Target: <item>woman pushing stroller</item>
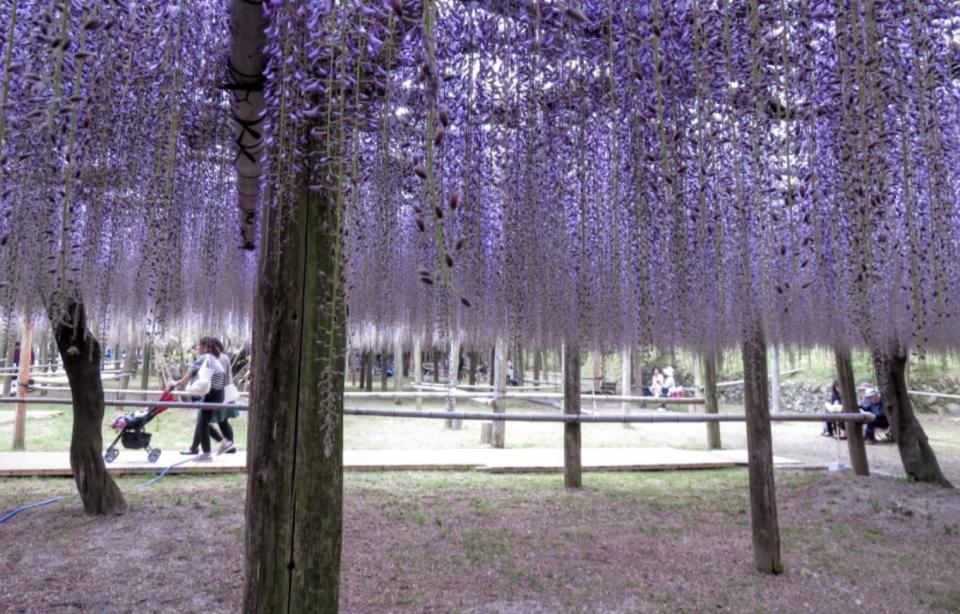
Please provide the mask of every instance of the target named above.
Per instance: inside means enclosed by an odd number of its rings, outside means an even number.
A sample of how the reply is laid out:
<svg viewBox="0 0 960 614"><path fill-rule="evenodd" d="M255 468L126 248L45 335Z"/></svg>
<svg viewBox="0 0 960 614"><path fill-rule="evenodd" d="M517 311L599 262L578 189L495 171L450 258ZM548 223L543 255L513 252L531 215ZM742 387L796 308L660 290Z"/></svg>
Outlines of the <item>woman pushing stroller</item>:
<svg viewBox="0 0 960 614"><path fill-rule="evenodd" d="M197 360L189 370L181 379L169 382L168 387L173 388L190 382L190 387L199 390L207 389L202 398L203 403L223 403L226 378L225 371L219 359L220 351L216 342L212 337L202 337L196 345ZM202 453L194 459L199 462L212 461L211 448L210 425L216 411L200 410L196 430L199 437L199 442ZM234 445L224 432L224 440L221 444L221 451L225 451Z"/></svg>

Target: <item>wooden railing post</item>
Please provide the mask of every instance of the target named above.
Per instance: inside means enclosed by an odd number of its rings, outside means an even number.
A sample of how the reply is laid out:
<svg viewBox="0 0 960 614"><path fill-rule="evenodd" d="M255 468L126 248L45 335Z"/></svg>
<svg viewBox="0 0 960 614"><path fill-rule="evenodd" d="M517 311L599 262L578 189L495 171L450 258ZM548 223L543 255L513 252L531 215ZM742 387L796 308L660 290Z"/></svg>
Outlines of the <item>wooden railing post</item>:
<svg viewBox="0 0 960 614"><path fill-rule="evenodd" d="M566 422L564 426L564 483L566 488L580 488L582 484L581 439L581 424L577 422ZM564 414L580 414L580 358L579 347L575 345L567 345L564 349L563 361L564 387L564 403L563 408Z"/></svg>
<svg viewBox="0 0 960 614"><path fill-rule="evenodd" d="M834 352L837 377L844 413L858 413L859 409L856 397L855 382L849 349L836 346ZM869 475L869 466L864 443L862 424L858 422L846 422L845 424L851 467L856 475Z"/></svg>
<svg viewBox="0 0 960 614"><path fill-rule="evenodd" d="M745 404L752 533L755 565L760 572L776 575L782 571L778 519L776 503L769 405L769 388L765 339L759 320L747 324L743 341L744 389Z"/></svg>

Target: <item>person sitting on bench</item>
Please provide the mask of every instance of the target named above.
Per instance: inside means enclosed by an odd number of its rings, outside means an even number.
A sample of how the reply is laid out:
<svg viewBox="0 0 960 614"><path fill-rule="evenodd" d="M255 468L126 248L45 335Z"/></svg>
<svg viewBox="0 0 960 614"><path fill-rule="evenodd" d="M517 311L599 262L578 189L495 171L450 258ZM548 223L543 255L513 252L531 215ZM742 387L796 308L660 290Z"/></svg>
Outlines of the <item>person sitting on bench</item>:
<svg viewBox="0 0 960 614"><path fill-rule="evenodd" d="M843 411L840 392L838 387L838 383L835 379L832 385L831 399L826 405L826 410L831 413L839 413ZM844 427L844 423L827 420L821 435L825 437L834 437L835 433L841 439L846 439Z"/></svg>
<svg viewBox="0 0 960 614"><path fill-rule="evenodd" d="M865 443L873 445L878 442L887 442L892 441L892 437L890 433L886 431L890 426L886 415L884 409L880 394L875 388L870 388L865 391L864 397L860 403L860 407L862 412L870 413L874 415L874 421L865 425ZM876 439L876 429L883 429L880 440Z"/></svg>

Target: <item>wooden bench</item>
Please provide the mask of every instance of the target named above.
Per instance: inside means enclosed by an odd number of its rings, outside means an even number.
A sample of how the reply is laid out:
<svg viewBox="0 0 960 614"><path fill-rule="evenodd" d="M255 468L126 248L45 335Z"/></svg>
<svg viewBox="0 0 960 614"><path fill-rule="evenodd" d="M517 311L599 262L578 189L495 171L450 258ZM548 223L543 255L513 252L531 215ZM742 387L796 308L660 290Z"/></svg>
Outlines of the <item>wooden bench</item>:
<svg viewBox="0 0 960 614"><path fill-rule="evenodd" d="M616 395L616 382L602 382L600 389L595 393L605 395Z"/></svg>

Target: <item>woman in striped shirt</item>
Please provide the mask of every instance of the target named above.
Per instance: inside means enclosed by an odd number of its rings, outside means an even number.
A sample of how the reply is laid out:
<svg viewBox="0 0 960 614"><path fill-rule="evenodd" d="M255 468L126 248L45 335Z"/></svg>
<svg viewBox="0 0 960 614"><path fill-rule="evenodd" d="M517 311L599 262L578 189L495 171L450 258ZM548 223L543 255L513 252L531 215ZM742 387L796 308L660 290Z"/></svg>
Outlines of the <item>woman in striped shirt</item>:
<svg viewBox="0 0 960 614"><path fill-rule="evenodd" d="M170 383L171 387L179 386L198 377L200 369L206 364L212 371L210 391L201 399L205 403L222 403L224 399L225 373L218 357L220 353L214 340L210 337L202 337L197 345L196 350L198 357L189 372L184 375L181 379ZM194 459L199 462L212 461L211 450L211 442L209 429L214 410L201 410L199 414L197 430L200 436L200 446L203 452Z"/></svg>

